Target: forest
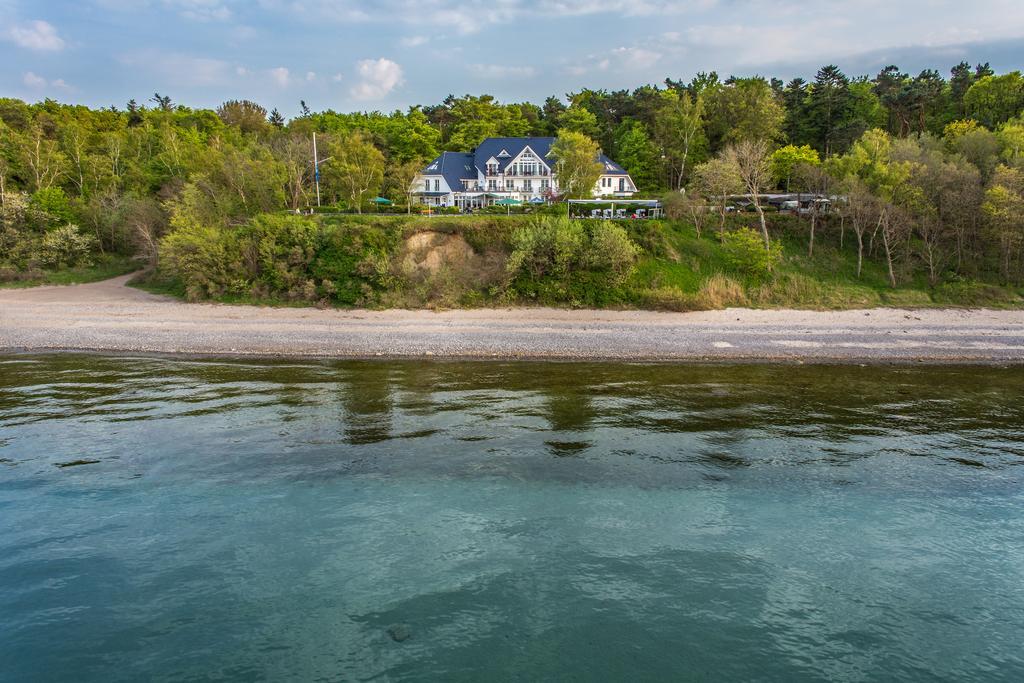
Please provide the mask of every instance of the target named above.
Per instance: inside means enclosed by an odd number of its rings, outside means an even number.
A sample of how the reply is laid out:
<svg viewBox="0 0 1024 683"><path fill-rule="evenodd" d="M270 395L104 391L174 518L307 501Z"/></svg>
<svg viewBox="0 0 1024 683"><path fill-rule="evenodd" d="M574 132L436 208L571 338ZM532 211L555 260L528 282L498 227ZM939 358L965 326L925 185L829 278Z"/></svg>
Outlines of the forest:
<svg viewBox="0 0 1024 683"><path fill-rule="evenodd" d="M935 292L999 290L999 302L1019 301L1024 270L1024 77L1017 71L997 75L987 64L959 63L945 76L931 69L912 76L891 65L872 77L849 77L834 65L824 66L810 81L752 77L722 79L714 72L629 90L581 90L541 103L503 103L489 95L448 96L442 103L389 112L314 112L304 104L292 120L251 101L226 101L215 110L192 109L163 94L100 110L48 100L34 104L0 97L0 284L30 284L102 277L148 266L152 281L191 298L236 297L349 305L396 303L381 293L402 286L396 264L403 234L426 229L421 218L380 216L379 195L393 201L384 212L412 214L412 178L439 151L468 151L490 136L554 135L567 147L601 151L625 166L645 197L663 197L669 219L657 225L663 235L626 225L614 230L533 217L446 218L445 229L480 238L480 225L493 226L491 275L448 303L455 306L496 301L655 306L662 298L677 301L718 277L737 281L748 304L854 305L829 295L794 301L752 296L771 283L799 277L880 291L912 287L932 303L978 303L974 293L959 300ZM625 261L602 265L581 257L549 287L565 246L610 240ZM774 214L756 198L770 191L802 192L835 200L798 217ZM318 134L322 214L301 218L289 215L316 205L311 148L312 133ZM613 292L583 294L572 282L617 283ZM734 212L735 195L755 197L748 211ZM427 294L400 304L430 304ZM602 268L613 268L621 277L603 278Z"/></svg>

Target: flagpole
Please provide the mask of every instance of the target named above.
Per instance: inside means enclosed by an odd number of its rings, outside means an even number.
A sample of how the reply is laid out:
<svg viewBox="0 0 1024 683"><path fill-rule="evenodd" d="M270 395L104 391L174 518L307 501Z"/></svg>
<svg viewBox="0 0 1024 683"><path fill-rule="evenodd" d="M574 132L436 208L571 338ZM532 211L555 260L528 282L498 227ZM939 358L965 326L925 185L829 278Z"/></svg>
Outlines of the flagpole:
<svg viewBox="0 0 1024 683"><path fill-rule="evenodd" d="M314 131L313 136L313 149L315 176L316 196L318 209L321 205L320 188L320 183L319 164L317 152L316 135Z"/></svg>

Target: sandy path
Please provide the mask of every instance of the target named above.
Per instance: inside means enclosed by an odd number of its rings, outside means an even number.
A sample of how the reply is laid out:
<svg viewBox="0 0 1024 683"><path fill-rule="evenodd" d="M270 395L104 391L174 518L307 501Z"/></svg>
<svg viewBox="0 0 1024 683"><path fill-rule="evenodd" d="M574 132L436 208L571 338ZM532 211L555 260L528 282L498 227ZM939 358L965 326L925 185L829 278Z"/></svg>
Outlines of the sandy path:
<svg viewBox="0 0 1024 683"><path fill-rule="evenodd" d="M1024 362L1024 311L879 309L833 312L734 309L689 313L537 309L486 309L439 312L423 311L318 310L311 308L271 308L209 304L186 304L124 286L128 275L103 282L65 287L0 290L0 350L86 350L142 352L339 357L407 356L582 358L710 360L748 359L769 360Z"/></svg>

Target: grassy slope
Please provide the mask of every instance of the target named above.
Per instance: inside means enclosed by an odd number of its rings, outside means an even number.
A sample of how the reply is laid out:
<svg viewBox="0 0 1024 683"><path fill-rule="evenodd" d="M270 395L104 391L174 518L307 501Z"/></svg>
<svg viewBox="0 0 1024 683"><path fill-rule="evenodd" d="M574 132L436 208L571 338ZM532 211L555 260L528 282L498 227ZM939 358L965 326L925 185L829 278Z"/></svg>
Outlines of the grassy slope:
<svg viewBox="0 0 1024 683"><path fill-rule="evenodd" d="M80 284L99 281L127 274L139 270L140 266L138 261L129 257L110 255L98 257L93 266L68 268L54 271L42 271L38 277L9 281L0 281L0 288L21 288L45 285L67 285Z"/></svg>
<svg viewBox="0 0 1024 683"><path fill-rule="evenodd" d="M686 308L687 299L698 307L716 307L714 292L707 292L707 281L716 273L723 274L743 289L743 300L729 300L719 303L767 308L776 307L819 309L843 309L882 306L905 307L975 307L1018 308L1024 306L1024 291L990 282L958 280L931 287L923 275L919 274L894 289L889 285L886 267L880 256L869 257L866 253L861 276L857 277L855 236L847 230L843 247L839 247L839 236L828 227L817 234L814 257L807 257L806 222L788 221L786 229L773 231L784 244L784 259L771 278L761 280L746 278L729 270L715 233L706 231L699 240L692 226L672 224L666 226L666 235L674 253L666 257L643 255L629 284L639 293L644 289L677 289L684 299L679 308ZM736 222L753 224L755 220L736 217Z"/></svg>
<svg viewBox="0 0 1024 683"><path fill-rule="evenodd" d="M398 277L390 288L380 289L369 299L343 304L376 307L472 307L502 305L539 305L690 310L736 306L835 309L883 306L918 307L950 306L1012 308L1024 307L1024 290L1001 286L994 282L960 279L932 288L920 274L891 289L882 256L865 254L863 273L857 278L855 238L849 230L841 249L837 226L823 226L818 232L814 257L807 257L807 223L793 217L772 215L772 232L784 245L784 260L770 278L754 279L731 272L713 228L698 239L693 226L680 222L627 221L623 224L642 249L633 274L618 288L604 288L602 276L581 272L567 288L564 283L514 283L499 292L492 281L474 281L472 268L459 273L448 272L428 282L403 282ZM392 264L400 263L402 238L420 230L460 233L479 254L507 255L509 234L527 217L443 217L367 216L323 219L324 228L335 231L352 250L337 258L357 260L359 245L366 242L367 230L384 234ZM234 303L293 306L310 305L310 301L253 292L221 295L217 300ZM153 292L181 297L186 293L179 282L149 279L131 284ZM755 224L754 216L730 216L731 227Z"/></svg>

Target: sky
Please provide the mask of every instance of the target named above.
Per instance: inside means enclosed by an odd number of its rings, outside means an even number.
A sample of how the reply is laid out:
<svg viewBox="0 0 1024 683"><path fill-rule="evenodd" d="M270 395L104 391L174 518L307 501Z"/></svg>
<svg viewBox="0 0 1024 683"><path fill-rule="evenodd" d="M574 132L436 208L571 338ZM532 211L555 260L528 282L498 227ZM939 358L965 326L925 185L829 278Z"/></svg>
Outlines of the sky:
<svg viewBox="0 0 1024 683"><path fill-rule="evenodd" d="M34 101L48 98L94 106L122 105L132 97L142 104L157 91L191 107L214 107L227 99L250 99L293 117L302 99L314 110L389 110L439 102L449 95L493 93L499 100L536 102L586 87L616 89L661 82L667 77L688 81L697 72L714 70L721 74L812 78L818 67L834 62L850 75L873 74L891 62L912 73L934 67L945 74L958 61L989 62L999 72L1024 68L1024 7L1021 0L703 0L243 0L0 0L0 95Z"/></svg>

